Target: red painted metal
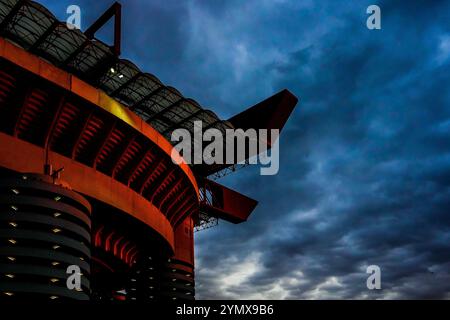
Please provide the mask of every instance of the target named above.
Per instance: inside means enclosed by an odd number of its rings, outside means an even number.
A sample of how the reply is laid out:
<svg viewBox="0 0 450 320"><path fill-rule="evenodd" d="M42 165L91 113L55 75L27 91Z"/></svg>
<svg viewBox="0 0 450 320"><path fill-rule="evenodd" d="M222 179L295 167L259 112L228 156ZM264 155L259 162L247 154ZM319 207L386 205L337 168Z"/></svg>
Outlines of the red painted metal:
<svg viewBox="0 0 450 320"><path fill-rule="evenodd" d="M212 201L207 201L205 198L201 203L200 209L210 215L235 223L240 223L246 221L251 213L257 205L257 201L241 194L235 191L208 179L205 179L200 182L200 188L202 188L211 195Z"/></svg>

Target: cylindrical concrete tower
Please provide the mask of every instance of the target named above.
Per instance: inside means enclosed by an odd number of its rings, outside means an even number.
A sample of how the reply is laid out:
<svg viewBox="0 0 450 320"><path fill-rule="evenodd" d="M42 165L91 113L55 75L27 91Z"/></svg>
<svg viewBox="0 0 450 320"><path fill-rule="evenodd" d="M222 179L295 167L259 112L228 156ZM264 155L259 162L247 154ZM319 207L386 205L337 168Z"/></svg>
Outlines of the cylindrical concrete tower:
<svg viewBox="0 0 450 320"><path fill-rule="evenodd" d="M35 299L66 299L85 300L89 299L90 291L89 274L90 276L91 207L88 201L81 195L71 190L65 183L58 181L49 176L33 174L22 174L0 179L0 291L3 297L22 299L28 297ZM66 282L70 274L65 273L70 265L78 266L81 272L81 289L68 289Z"/></svg>

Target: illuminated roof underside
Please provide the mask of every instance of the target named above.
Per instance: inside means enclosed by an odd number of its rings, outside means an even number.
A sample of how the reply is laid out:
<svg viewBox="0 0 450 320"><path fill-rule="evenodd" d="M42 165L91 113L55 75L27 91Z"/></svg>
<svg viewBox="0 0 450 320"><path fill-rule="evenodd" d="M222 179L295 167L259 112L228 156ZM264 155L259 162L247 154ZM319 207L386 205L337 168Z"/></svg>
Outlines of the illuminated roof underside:
<svg viewBox="0 0 450 320"><path fill-rule="evenodd" d="M66 24L57 20L55 16L44 7L36 2L23 0L0 0L0 32L2 36L7 38L29 51L74 74L92 85L101 88L109 95L135 112L153 127L170 140L171 132L177 128L184 128L193 131L193 121L202 121L204 127L213 127L223 131L228 128L234 128L230 122L219 119L212 111L203 109L196 101L183 97L181 93L172 87L163 85L160 80L151 74L141 72L138 67L128 60L120 59L116 57L111 47L96 39L90 39L78 29L70 30Z"/></svg>

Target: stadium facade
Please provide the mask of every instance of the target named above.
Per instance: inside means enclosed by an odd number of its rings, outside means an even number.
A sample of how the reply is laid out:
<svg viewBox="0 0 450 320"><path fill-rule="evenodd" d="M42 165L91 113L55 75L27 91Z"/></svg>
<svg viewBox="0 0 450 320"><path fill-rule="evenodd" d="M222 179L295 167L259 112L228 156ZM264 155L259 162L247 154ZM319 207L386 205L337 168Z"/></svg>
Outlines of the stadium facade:
<svg viewBox="0 0 450 320"><path fill-rule="evenodd" d="M175 164L172 160L173 146L170 140L171 133L178 128L192 130L193 121L201 121L205 126L223 131L230 128L282 129L298 100L289 91L284 90L225 121L150 74L143 72L131 62L120 58L121 26L121 5L116 3L85 31L73 30L38 3L25 0L0 0L0 299L74 300L166 300L195 298L194 249L194 231L214 225L218 218L234 223L245 222L258 202L215 182L212 178L236 169L237 165ZM114 19L114 44L108 45L94 37L96 33L109 19ZM81 287L74 290L67 287L67 267L72 265L80 267Z"/></svg>

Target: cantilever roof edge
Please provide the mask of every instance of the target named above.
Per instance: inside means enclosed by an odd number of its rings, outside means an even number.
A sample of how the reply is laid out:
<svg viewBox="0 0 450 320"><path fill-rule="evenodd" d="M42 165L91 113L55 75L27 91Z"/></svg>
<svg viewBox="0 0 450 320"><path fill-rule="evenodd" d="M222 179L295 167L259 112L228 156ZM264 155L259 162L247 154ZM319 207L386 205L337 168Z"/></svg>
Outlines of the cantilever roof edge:
<svg viewBox="0 0 450 320"><path fill-rule="evenodd" d="M173 130L180 127L192 130L194 121L201 121L207 126L217 126L218 130L230 127L230 123L219 118L215 113L200 106L195 100L186 98L176 89L165 85L155 76L149 73L142 72L133 62L116 57L111 47L97 39L91 39L79 30L72 30L67 27L66 23L58 21L56 17L47 9L39 3L29 0L0 0L0 33L26 50L73 74L92 85L99 88L113 98L129 108L167 138L171 136Z"/></svg>

